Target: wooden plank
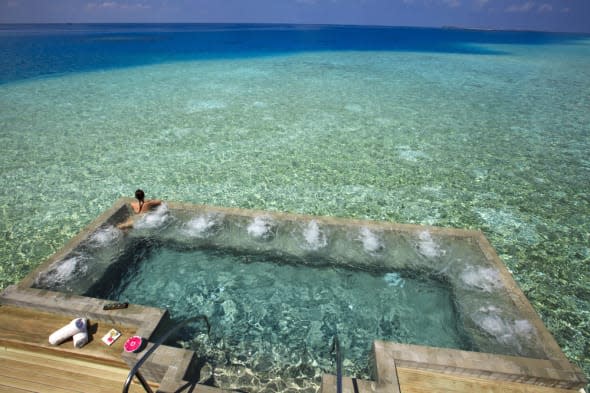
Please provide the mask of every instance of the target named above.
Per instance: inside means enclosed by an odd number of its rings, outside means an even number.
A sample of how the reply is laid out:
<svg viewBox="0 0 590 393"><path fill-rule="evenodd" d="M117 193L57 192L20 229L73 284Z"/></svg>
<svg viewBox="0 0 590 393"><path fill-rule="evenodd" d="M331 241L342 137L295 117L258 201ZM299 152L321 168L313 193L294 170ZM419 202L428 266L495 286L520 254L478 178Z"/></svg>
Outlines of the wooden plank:
<svg viewBox="0 0 590 393"><path fill-rule="evenodd" d="M3 387L6 391L13 392L20 391L42 393L110 393L122 391L124 380L118 381L106 380L99 384L92 385L87 378L89 376L78 375L74 378L66 377L55 374L50 377L40 376L35 375L36 369L31 369L25 376L21 372L17 373L11 368L8 373L0 369L0 387ZM130 393L146 393L138 383L133 383L130 387Z"/></svg>
<svg viewBox="0 0 590 393"><path fill-rule="evenodd" d="M56 386L66 386L77 381L80 385L99 386L107 387L112 386L113 382L122 384L125 380L126 376L120 375L114 377L104 378L92 372L81 372L73 370L57 370L54 368L37 364L36 366L29 363L25 363L12 360L2 359L0 362L0 375L4 375L41 382L45 381L49 381Z"/></svg>
<svg viewBox="0 0 590 393"><path fill-rule="evenodd" d="M13 391L17 387L26 392L46 392L50 393L63 391L89 393L110 393L120 391L127 376L129 370L85 362L79 360L22 351L17 349L3 348L0 352L0 386L8 386L8 391ZM134 382L130 388L130 392L145 393L142 387ZM152 385L155 392L157 385ZM20 386L16 381L20 381Z"/></svg>
<svg viewBox="0 0 590 393"><path fill-rule="evenodd" d="M24 390L19 388L6 386L0 385L0 393L35 393L30 390Z"/></svg>
<svg viewBox="0 0 590 393"><path fill-rule="evenodd" d="M107 366L100 364L94 364L74 359L60 358L53 356L42 354L21 351L8 348L0 351L0 362L5 361L13 361L28 366L37 366L35 365L45 366L55 372L63 371L67 372L70 371L80 373L91 373L102 378L109 379L120 380L121 376L125 379L130 369L119 368Z"/></svg>
<svg viewBox="0 0 590 393"><path fill-rule="evenodd" d="M19 379L6 376L0 376L0 385L4 386L8 388L17 389L38 393L95 393L93 392L80 392L66 388L56 387L50 385L42 384L34 383L36 382L24 381Z"/></svg>
<svg viewBox="0 0 590 393"><path fill-rule="evenodd" d="M87 391L94 391L92 382L96 382L96 378L90 381L86 380L85 376L77 375L78 381L76 381L76 374L65 376L60 373L53 373L53 375L49 377L39 373L39 368L35 367L31 367L28 369L19 369L11 367L9 368L2 367L0 370L0 378L4 379L5 378L17 379L25 384L35 384L39 386L49 387L59 389L67 386L69 390L83 393ZM69 389L75 386L75 388Z"/></svg>
<svg viewBox="0 0 590 393"><path fill-rule="evenodd" d="M447 393L470 393L474 392L483 393L578 393L578 390L571 390L519 383L485 379L425 371L416 369L397 367L397 371L401 390L402 393L430 393L434 392Z"/></svg>
<svg viewBox="0 0 590 393"><path fill-rule="evenodd" d="M20 349L49 353L62 352L65 356L81 358L89 358L104 364L116 365L124 367L125 364L121 357L125 340L136 333L134 328L109 324L102 322L89 321L89 343L82 348L74 348L71 338L58 346L51 346L48 342L48 338L51 333L70 322L74 318L53 314L40 312L35 310L3 305L0 308L0 344ZM105 345L100 339L113 327L120 331L123 335L111 346Z"/></svg>

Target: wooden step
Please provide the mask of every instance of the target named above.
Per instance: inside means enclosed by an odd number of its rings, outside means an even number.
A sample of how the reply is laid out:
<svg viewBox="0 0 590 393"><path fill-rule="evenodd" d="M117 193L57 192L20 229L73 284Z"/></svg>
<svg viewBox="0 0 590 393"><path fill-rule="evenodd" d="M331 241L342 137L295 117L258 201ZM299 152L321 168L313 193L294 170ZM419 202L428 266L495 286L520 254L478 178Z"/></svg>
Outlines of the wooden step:
<svg viewBox="0 0 590 393"><path fill-rule="evenodd" d="M342 393L401 393L397 385L386 384L380 385L373 381L359 379L348 377L342 377ZM320 393L337 393L337 383L336 376L331 374L323 374Z"/></svg>
<svg viewBox="0 0 590 393"><path fill-rule="evenodd" d="M401 390L401 393L430 393L434 392L447 393L470 393L474 392L485 393L578 393L577 389L572 390L519 383L461 376L457 375L447 374L408 368L397 367L397 373Z"/></svg>
<svg viewBox="0 0 590 393"><path fill-rule="evenodd" d="M476 386L484 392L564 392L576 392L585 385L586 381L581 370L566 360L556 359L551 360L465 351L455 349L430 347L374 340L373 347L375 377L380 384L391 384L394 380L401 388L405 384L410 392L435 391L464 392L474 391L468 386ZM420 386L426 386L422 391ZM403 381L401 376L406 375Z"/></svg>
<svg viewBox="0 0 590 393"><path fill-rule="evenodd" d="M121 391L125 380L128 374L128 370L122 368L93 363L67 357L50 355L43 353L37 353L3 346L0 350L0 392L74 393L111 393ZM138 393L145 392L140 385L133 383L129 392Z"/></svg>
<svg viewBox="0 0 590 393"><path fill-rule="evenodd" d="M399 380L399 385L385 384L380 385L375 382L347 377L343 377L342 388L343 393L431 393L471 393L475 392L482 393L579 393L578 389L570 390L519 383L461 376L407 368L397 367L397 376ZM325 374L322 378L321 393L336 393L336 376Z"/></svg>

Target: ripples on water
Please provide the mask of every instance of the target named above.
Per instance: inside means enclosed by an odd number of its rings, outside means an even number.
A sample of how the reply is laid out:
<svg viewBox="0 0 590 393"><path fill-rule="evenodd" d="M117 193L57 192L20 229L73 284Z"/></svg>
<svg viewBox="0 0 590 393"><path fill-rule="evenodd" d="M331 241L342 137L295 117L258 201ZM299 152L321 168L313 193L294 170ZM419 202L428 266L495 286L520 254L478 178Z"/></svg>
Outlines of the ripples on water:
<svg viewBox="0 0 590 393"><path fill-rule="evenodd" d="M256 391L266 388L277 378L283 384L296 386L298 390L317 391L322 374L336 369L330 349L333 336L338 334L345 352L344 373L366 379L370 378L369 361L372 338L465 349L471 347L458 323L451 292L448 286L434 280L410 277L393 279L391 274L326 266L313 267L300 265L266 255L244 254L207 250L184 252L163 248L154 251L133 273L133 277L122 281L106 298L167 308L178 321L203 312L212 324L211 336L196 334L192 329L174 340L183 346L195 349L215 371L215 379L221 387ZM500 325L495 333L506 332ZM497 317L497 323L504 323L502 318Z"/></svg>

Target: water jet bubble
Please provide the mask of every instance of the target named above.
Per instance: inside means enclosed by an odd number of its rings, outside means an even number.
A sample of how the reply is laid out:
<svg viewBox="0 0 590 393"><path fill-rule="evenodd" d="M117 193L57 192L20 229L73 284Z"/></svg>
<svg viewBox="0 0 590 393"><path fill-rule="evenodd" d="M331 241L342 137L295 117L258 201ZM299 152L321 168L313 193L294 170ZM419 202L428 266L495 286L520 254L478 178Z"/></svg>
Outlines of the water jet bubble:
<svg viewBox="0 0 590 393"><path fill-rule="evenodd" d="M90 236L89 240L89 244L94 247L103 247L121 239L123 234L121 230L112 225L102 228L100 228Z"/></svg>
<svg viewBox="0 0 590 393"><path fill-rule="evenodd" d="M527 320L518 320L514 321L514 329L515 333L522 337L529 338L534 334L535 330L532 324Z"/></svg>
<svg viewBox="0 0 590 393"><path fill-rule="evenodd" d="M358 240L362 242L364 250L370 254L373 255L383 250L384 248L382 241L379 236L366 227L362 227L359 232L359 236Z"/></svg>
<svg viewBox="0 0 590 393"><path fill-rule="evenodd" d="M221 229L221 225L223 220L223 214L205 214L193 218L183 225L181 232L185 235L191 237L202 238L206 238L214 235Z"/></svg>
<svg viewBox="0 0 590 393"><path fill-rule="evenodd" d="M162 227L166 222L170 219L168 206L164 203L163 203L152 211L144 215L138 220L134 224L135 229L153 229Z"/></svg>
<svg viewBox="0 0 590 393"><path fill-rule="evenodd" d="M531 323L527 320L515 320L510 316L504 315L502 310L494 306L480 307L478 311L471 315L471 318L478 327L488 334L495 338L497 342L510 348L516 354L522 354L524 344L531 341L535 336L535 330Z"/></svg>
<svg viewBox="0 0 590 393"><path fill-rule="evenodd" d="M501 280L499 272L493 268L486 268L482 267L468 266L461 272L460 276L461 282L465 284L467 287L481 290L487 292L491 292L499 289L504 286Z"/></svg>
<svg viewBox="0 0 590 393"><path fill-rule="evenodd" d="M317 220L311 220L303 230L303 235L306 242L305 248L312 250L317 250L326 246L328 242L327 237L323 230L320 227Z"/></svg>
<svg viewBox="0 0 590 393"><path fill-rule="evenodd" d="M35 286L39 288L49 288L62 286L76 277L80 277L86 274L88 267L86 263L87 259L83 255L79 255L58 261L51 265L48 271L38 276L35 282Z"/></svg>
<svg viewBox="0 0 590 393"><path fill-rule="evenodd" d="M250 223L247 228L248 234L253 237L260 240L271 240L275 237L276 225L273 219L269 216L256 216Z"/></svg>
<svg viewBox="0 0 590 393"><path fill-rule="evenodd" d="M428 258L436 258L445 255L446 251L442 249L438 243L433 239L429 231L426 230L419 233L419 240L417 245L418 251L420 254Z"/></svg>
<svg viewBox="0 0 590 393"><path fill-rule="evenodd" d="M478 326L491 335L499 339L506 336L510 331L509 326L505 322L498 314L493 313L489 314L487 313L482 315L477 315L477 314L473 317L474 321Z"/></svg>

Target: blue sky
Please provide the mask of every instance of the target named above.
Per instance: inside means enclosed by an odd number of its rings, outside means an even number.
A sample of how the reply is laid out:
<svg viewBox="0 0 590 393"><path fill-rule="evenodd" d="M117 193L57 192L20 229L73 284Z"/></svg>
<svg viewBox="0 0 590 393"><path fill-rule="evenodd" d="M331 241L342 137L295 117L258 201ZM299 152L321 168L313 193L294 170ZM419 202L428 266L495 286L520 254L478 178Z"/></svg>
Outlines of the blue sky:
<svg viewBox="0 0 590 393"><path fill-rule="evenodd" d="M85 22L137 22L284 23L380 25L405 26L441 26L448 25L478 28L509 29L524 29L554 31L590 32L590 0L0 0L0 23Z"/></svg>

